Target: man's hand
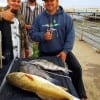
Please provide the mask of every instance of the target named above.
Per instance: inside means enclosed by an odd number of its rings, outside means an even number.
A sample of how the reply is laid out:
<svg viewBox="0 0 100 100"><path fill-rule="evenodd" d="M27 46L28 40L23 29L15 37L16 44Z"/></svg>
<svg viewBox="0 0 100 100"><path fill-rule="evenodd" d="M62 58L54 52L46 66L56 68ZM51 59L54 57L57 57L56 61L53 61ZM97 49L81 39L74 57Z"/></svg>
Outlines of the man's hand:
<svg viewBox="0 0 100 100"><path fill-rule="evenodd" d="M50 30L47 30L47 31L44 36L45 40L51 40L53 36L53 35Z"/></svg>
<svg viewBox="0 0 100 100"><path fill-rule="evenodd" d="M7 10L2 12L2 18L8 21L11 21L13 19L14 15L14 13L12 13L10 9Z"/></svg>
<svg viewBox="0 0 100 100"><path fill-rule="evenodd" d="M61 52L56 56L58 57L63 61L65 62L67 58L67 54L66 53L62 51L63 52Z"/></svg>

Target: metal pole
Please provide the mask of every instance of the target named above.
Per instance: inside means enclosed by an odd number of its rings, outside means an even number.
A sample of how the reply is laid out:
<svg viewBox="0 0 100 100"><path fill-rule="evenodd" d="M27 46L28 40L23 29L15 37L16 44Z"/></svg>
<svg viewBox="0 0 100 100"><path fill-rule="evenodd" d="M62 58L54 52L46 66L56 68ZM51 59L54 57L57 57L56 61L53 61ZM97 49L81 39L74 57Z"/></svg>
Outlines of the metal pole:
<svg viewBox="0 0 100 100"><path fill-rule="evenodd" d="M14 64L15 59L12 60L12 61L6 74L4 77L4 78L0 86L0 92L1 92L4 85L6 81L6 77L10 72L12 68L12 67Z"/></svg>

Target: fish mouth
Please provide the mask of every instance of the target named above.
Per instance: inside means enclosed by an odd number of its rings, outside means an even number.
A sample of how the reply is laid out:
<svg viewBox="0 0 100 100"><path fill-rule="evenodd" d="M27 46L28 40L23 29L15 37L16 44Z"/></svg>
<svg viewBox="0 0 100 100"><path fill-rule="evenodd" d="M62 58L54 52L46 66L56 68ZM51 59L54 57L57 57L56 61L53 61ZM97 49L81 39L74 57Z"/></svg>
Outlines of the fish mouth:
<svg viewBox="0 0 100 100"><path fill-rule="evenodd" d="M10 79L15 77L17 75L18 80L19 79L22 78L25 74L21 72L14 72L12 73L11 73L7 75L7 79L10 80Z"/></svg>

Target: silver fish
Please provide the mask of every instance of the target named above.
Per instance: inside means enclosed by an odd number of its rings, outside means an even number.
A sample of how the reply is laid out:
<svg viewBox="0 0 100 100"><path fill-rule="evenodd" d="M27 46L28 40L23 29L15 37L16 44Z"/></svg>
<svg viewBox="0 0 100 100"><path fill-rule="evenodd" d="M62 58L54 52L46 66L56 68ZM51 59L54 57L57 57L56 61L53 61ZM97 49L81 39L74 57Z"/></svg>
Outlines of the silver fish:
<svg viewBox="0 0 100 100"><path fill-rule="evenodd" d="M44 59L35 59L37 60L32 60L24 63L30 63L36 66L42 67L40 68L44 70L57 71L62 71L66 73L68 73L69 72L68 67L64 61L64 65L65 67L64 68L61 66L55 64L51 62Z"/></svg>
<svg viewBox="0 0 100 100"><path fill-rule="evenodd" d="M52 78L43 70L38 66L34 65L30 63L26 63L26 61L22 61L20 64L20 71L23 72L30 74L39 76L48 80L53 83L58 84L60 84L58 80Z"/></svg>

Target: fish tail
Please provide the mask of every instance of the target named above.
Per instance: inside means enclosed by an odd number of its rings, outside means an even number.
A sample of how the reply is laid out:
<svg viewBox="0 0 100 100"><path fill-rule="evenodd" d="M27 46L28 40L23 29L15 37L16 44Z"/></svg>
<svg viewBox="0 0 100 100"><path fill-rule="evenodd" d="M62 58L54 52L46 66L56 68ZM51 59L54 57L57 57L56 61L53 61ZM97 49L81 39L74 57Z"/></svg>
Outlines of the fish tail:
<svg viewBox="0 0 100 100"><path fill-rule="evenodd" d="M72 71L68 69L68 66L66 62L64 62L64 66L65 68L64 72L68 74L70 73L68 72L72 72Z"/></svg>
<svg viewBox="0 0 100 100"><path fill-rule="evenodd" d="M62 71L64 71L64 73L69 74L68 68L66 68Z"/></svg>
<svg viewBox="0 0 100 100"><path fill-rule="evenodd" d="M68 74L73 71L71 71L71 70L66 67L63 71L64 71L64 73Z"/></svg>

